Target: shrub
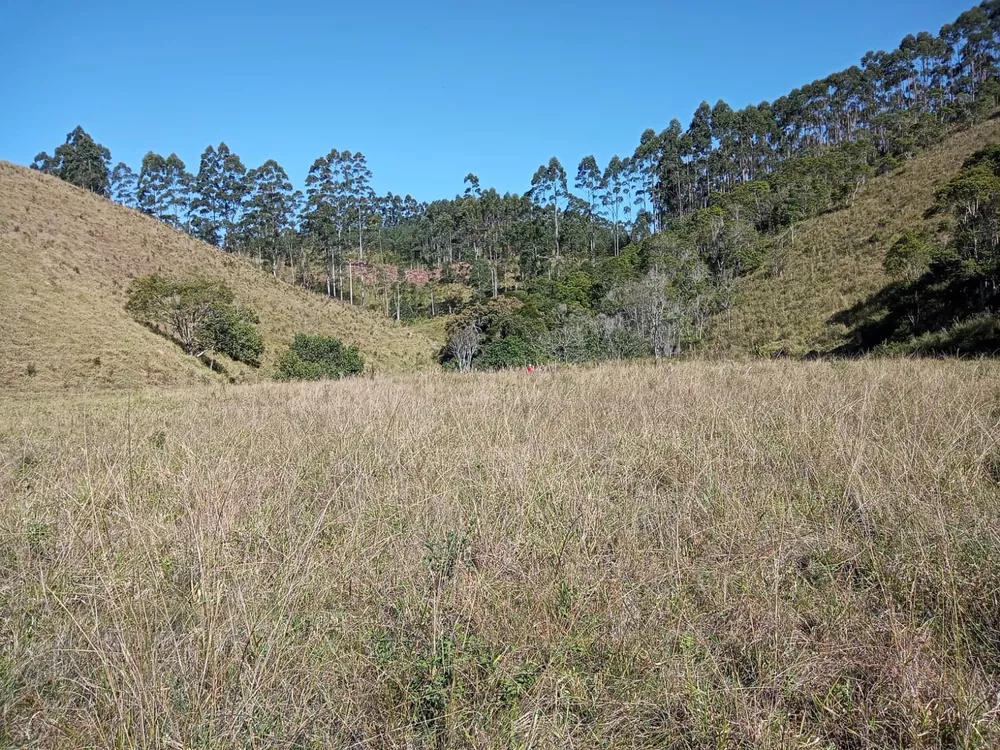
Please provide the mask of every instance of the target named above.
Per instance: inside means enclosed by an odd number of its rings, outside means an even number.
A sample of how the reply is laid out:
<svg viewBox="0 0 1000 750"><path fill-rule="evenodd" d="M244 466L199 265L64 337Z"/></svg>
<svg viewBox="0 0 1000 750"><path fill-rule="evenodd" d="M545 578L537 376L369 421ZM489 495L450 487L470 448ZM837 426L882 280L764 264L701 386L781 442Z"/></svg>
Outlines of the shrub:
<svg viewBox="0 0 1000 750"><path fill-rule="evenodd" d="M475 361L475 368L485 370L495 370L514 367L522 367L538 361L540 357L538 349L535 345L518 336L511 336L488 342L482 349Z"/></svg>
<svg viewBox="0 0 1000 750"><path fill-rule="evenodd" d="M545 333L540 340L541 358L564 362L580 362L637 358L650 354L647 342L635 332L626 326L620 316L601 315L594 319L579 314L568 318L564 324Z"/></svg>
<svg viewBox="0 0 1000 750"><path fill-rule="evenodd" d="M319 335L297 334L290 348L279 360L275 377L280 380L300 380L337 379L362 373L364 369L364 362L357 348L353 346L346 346L337 338Z"/></svg>
<svg viewBox="0 0 1000 750"><path fill-rule="evenodd" d="M932 257L932 249L917 233L909 231L896 240L887 252L883 262L884 272L889 276L907 281L914 281L922 275L928 268Z"/></svg>
<svg viewBox="0 0 1000 750"><path fill-rule="evenodd" d="M217 311L207 322L204 330L205 340L211 342L210 348L225 354L231 358L255 366L259 366L259 360L264 348L262 337L255 326L259 323L259 318L251 309L227 307Z"/></svg>

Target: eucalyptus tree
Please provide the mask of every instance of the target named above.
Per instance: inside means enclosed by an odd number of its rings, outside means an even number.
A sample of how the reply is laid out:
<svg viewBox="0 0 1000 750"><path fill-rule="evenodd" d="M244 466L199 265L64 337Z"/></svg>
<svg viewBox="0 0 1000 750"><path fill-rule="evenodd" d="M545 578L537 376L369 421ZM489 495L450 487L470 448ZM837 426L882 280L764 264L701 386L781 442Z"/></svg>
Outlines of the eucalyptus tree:
<svg viewBox="0 0 1000 750"><path fill-rule="evenodd" d="M343 181L339 175L340 152L334 148L326 155L315 160L306 179L306 198L303 227L308 242L322 253L326 270L326 290L328 296L336 296L338 289L336 278L342 251L342 240L347 220L347 198Z"/></svg>
<svg viewBox="0 0 1000 750"><path fill-rule="evenodd" d="M31 168L57 177L76 186L103 196L108 196L110 188L111 156L109 149L95 141L81 126L77 127L67 135L65 143L57 147L53 155L44 152L37 154Z"/></svg>
<svg viewBox="0 0 1000 750"><path fill-rule="evenodd" d="M289 259L289 265L293 265L290 244L293 230L296 224L299 204L302 198L302 194L294 190L284 169L275 160L268 160L259 167L248 172L246 178L247 193L245 205L238 229L243 243L251 250L256 250L259 262L270 261L272 275L277 277L278 262L283 250Z"/></svg>
<svg viewBox="0 0 1000 750"><path fill-rule="evenodd" d="M621 210L624 199L624 188L626 165L618 155L614 155L609 162L602 177L601 184L602 193L601 198L602 204L609 212L613 226L614 254L619 256L620 248L620 232Z"/></svg>
<svg viewBox="0 0 1000 750"><path fill-rule="evenodd" d="M373 210L375 195L370 185L372 174L362 153L346 151L340 154L339 162L332 165L334 169L339 171L343 185L342 190L346 197L349 208L358 231L358 260L364 263L364 229L367 223L366 218L367 214Z"/></svg>
<svg viewBox="0 0 1000 750"><path fill-rule="evenodd" d="M191 205L193 231L199 238L214 245L231 249L231 241L248 188L246 181L247 170L237 154L232 153L223 141L217 148L209 145L201 156L199 170L193 181L192 188L193 199Z"/></svg>
<svg viewBox="0 0 1000 750"><path fill-rule="evenodd" d="M110 183L110 197L119 204L129 208L135 208L137 204L137 189L138 177L126 163L120 161L112 171Z"/></svg>
<svg viewBox="0 0 1000 750"><path fill-rule="evenodd" d="M588 240L590 256L592 260L596 258L596 230L597 208L603 177L595 157L591 154L582 158L578 166L575 184L576 189L583 191L585 198L585 213L588 224Z"/></svg>
<svg viewBox="0 0 1000 750"><path fill-rule="evenodd" d="M559 224L560 204L568 197L567 176L564 168L556 157L552 157L547 165L543 165L538 168L532 178L529 194L532 200L543 210L551 210L553 218L554 246L554 256L557 260L560 255L560 239Z"/></svg>
<svg viewBox="0 0 1000 750"><path fill-rule="evenodd" d="M652 214L655 228L657 211L656 202L657 202L656 169L661 153L661 138L652 128L647 128L640 137L640 141L632 157L632 162L641 182L636 194L637 200L637 206L641 206L641 210Z"/></svg>
<svg viewBox="0 0 1000 750"><path fill-rule="evenodd" d="M151 151L144 156L137 182L137 202L140 210L178 229L185 229L186 223L182 217L187 214L189 203L189 189L193 178L186 170L184 162L173 152L166 158Z"/></svg>
<svg viewBox="0 0 1000 750"><path fill-rule="evenodd" d="M482 193L479 177L472 173L468 173L462 182L465 186L464 195L467 197L474 197L479 198Z"/></svg>

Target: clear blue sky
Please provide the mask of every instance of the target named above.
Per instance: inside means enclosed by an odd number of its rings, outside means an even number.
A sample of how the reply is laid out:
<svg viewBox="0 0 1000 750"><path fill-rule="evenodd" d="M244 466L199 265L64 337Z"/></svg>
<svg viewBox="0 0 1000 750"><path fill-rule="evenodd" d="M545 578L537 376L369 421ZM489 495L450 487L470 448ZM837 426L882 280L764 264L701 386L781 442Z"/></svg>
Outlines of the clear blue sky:
<svg viewBox="0 0 1000 750"><path fill-rule="evenodd" d="M783 95L793 88L854 64L870 49L894 48L907 33L938 30L974 4L974 0L843 0L834 4L792 0L645 1L641 0L403 2L399 0L191 2L0 0L0 158L27 165L40 150L53 150L78 123L136 170L145 151L177 152L194 172L204 146L225 140L249 167L276 158L300 187L313 160L334 148L365 153L378 191L408 192L423 200L456 195L467 172L477 173L483 185L523 193L538 165L556 154L572 176L581 157L592 152L603 165L612 154L631 154L644 128L662 129L676 116L686 127L699 101L724 99L735 108Z"/></svg>

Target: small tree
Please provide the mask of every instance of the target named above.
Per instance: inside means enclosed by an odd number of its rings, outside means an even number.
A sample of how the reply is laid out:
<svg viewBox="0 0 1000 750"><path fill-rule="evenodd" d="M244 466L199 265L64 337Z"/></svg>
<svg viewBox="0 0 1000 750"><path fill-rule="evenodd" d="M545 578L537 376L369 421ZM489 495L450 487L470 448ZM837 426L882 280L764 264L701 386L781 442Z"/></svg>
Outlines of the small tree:
<svg viewBox="0 0 1000 750"><path fill-rule="evenodd" d="M260 321L252 309L236 305L233 292L225 283L199 278L188 280L179 280L156 274L136 279L130 291L126 309L136 320L177 341L187 354L199 357L210 352L226 355L234 360L257 366L264 347L260 334L255 327Z"/></svg>
<svg viewBox="0 0 1000 750"><path fill-rule="evenodd" d="M466 372L471 369L473 357L480 351L482 338L479 328L473 323L467 323L452 329L446 348L446 353L457 361L460 371Z"/></svg>
<svg viewBox="0 0 1000 750"><path fill-rule="evenodd" d="M338 338L319 335L297 334L290 348L279 360L275 378L281 380L304 380L337 379L362 373L364 369L364 362L356 346L345 346Z"/></svg>
<svg viewBox="0 0 1000 750"><path fill-rule="evenodd" d="M926 272L932 259L932 248L916 232L908 231L896 240L887 252L883 262L883 268L886 274L892 277L909 282L915 281Z"/></svg>

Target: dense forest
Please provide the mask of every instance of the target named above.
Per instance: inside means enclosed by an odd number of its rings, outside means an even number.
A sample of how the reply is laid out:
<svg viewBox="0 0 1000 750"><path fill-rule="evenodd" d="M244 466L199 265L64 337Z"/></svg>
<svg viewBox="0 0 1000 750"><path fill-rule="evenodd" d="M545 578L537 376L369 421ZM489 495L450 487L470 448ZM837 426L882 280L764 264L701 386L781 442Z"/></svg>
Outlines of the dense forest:
<svg viewBox="0 0 1000 750"><path fill-rule="evenodd" d="M364 154L334 149L313 162L302 190L296 190L282 166L272 160L250 170L224 143L207 146L195 171L176 155L146 154L137 170L112 160L110 152L78 126L52 154L40 153L32 166L157 218L223 250L253 258L266 273L400 320L448 315L449 343L441 358L455 366L492 368L548 360L569 361L678 353L699 341L708 319L730 306L735 280L753 271L781 274L782 258L762 250L764 235L794 230L796 222L851 203L868 178L890 170L958 128L992 115L1000 98L1000 0L987 0L938 32L906 36L896 50L869 52L856 66L801 87L780 98L735 110L724 101L700 104L686 128L676 118L664 130L646 129L633 152L602 165L589 155L569 172L556 158L539 166L523 196L481 187L477 175L466 175L462 194L426 203L396 194L376 195ZM860 340L860 348L889 339L902 340L954 322L950 315L972 319L993 312L1000 264L1000 157L995 151L978 155L940 192L938 208L949 237L943 243L918 231L893 240L885 268L896 281L887 293L898 308L892 333ZM936 313L925 312L933 289ZM960 295L961 309L951 306L951 295Z"/></svg>

